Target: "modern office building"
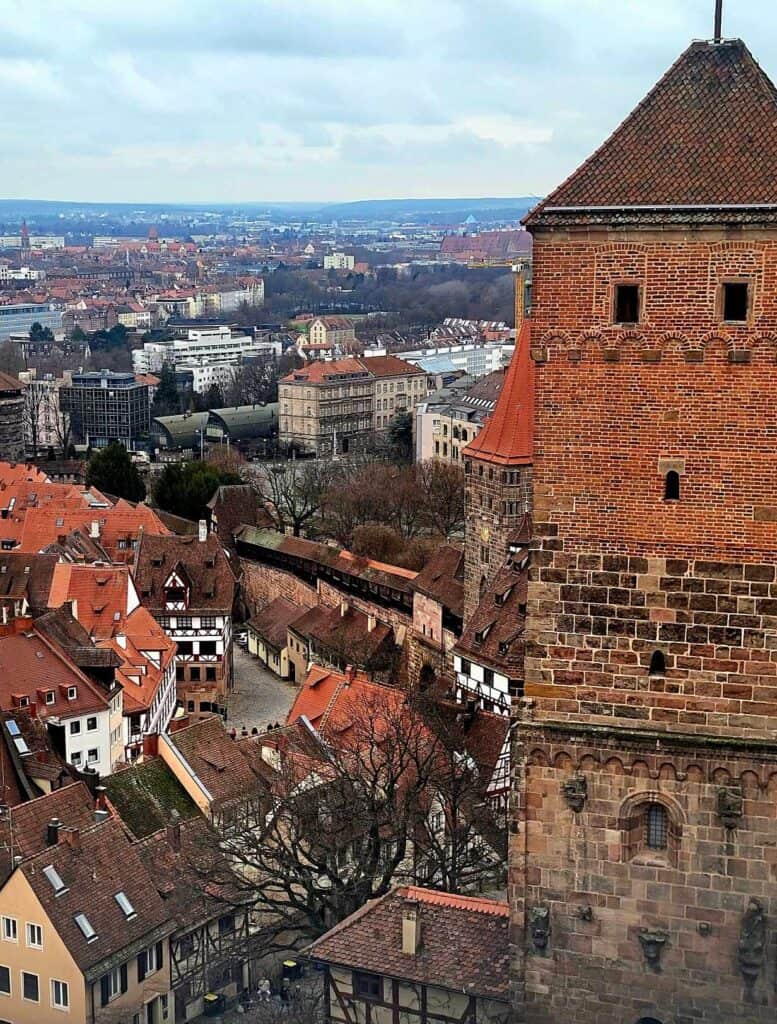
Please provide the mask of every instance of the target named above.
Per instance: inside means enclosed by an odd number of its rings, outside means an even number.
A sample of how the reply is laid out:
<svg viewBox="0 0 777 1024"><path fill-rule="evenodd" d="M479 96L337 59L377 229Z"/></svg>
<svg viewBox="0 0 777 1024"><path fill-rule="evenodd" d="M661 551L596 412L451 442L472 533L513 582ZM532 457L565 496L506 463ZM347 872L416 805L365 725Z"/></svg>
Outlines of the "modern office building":
<svg viewBox="0 0 777 1024"><path fill-rule="evenodd" d="M24 405L23 384L17 379L8 374L0 372L0 459L14 461L22 457L24 450Z"/></svg>
<svg viewBox="0 0 777 1024"><path fill-rule="evenodd" d="M118 373L106 370L73 374L71 386L60 388L60 409L71 416L71 431L75 439L95 447L104 447L113 440L119 440L129 449L137 449L139 440L149 432L150 418L148 386L138 382L132 373Z"/></svg>
<svg viewBox="0 0 777 1024"><path fill-rule="evenodd" d="M62 312L52 303L23 303L17 304L0 305L0 342L8 340L13 333L29 333L33 324L37 322L43 327L48 327L54 332L62 332Z"/></svg>

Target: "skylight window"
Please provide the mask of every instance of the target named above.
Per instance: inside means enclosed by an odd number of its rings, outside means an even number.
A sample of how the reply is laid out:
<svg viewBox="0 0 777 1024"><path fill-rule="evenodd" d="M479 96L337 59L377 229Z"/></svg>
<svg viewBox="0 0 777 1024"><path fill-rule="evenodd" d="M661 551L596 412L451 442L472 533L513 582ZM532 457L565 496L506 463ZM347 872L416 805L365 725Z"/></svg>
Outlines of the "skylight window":
<svg viewBox="0 0 777 1024"><path fill-rule="evenodd" d="M129 899L123 891L120 891L115 894L115 899L128 921L138 916Z"/></svg>
<svg viewBox="0 0 777 1024"><path fill-rule="evenodd" d="M56 897L68 891L68 888L63 881L61 877L53 865L48 865L43 868L43 872L53 889Z"/></svg>
<svg viewBox="0 0 777 1024"><path fill-rule="evenodd" d="M90 943L96 940L98 936L85 914L82 913L75 915L75 921L88 943Z"/></svg>

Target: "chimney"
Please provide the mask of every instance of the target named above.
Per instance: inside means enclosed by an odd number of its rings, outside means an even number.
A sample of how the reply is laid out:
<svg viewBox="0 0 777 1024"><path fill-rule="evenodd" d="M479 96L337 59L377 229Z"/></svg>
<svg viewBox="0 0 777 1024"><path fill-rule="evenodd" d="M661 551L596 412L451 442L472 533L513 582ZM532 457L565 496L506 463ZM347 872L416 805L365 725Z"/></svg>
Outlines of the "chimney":
<svg viewBox="0 0 777 1024"><path fill-rule="evenodd" d="M158 734L143 734L143 754L144 758L150 758L158 755Z"/></svg>
<svg viewBox="0 0 777 1024"><path fill-rule="evenodd" d="M166 826L166 836L168 844L173 851L180 852L181 846L181 840L180 817L179 813L175 810L171 811L170 819Z"/></svg>
<svg viewBox="0 0 777 1024"><path fill-rule="evenodd" d="M349 609L348 601L344 600L341 600L340 607L340 616L345 617Z"/></svg>
<svg viewBox="0 0 777 1024"><path fill-rule="evenodd" d="M415 956L419 952L421 941L421 926L418 901L407 899L403 903L402 926L402 950L403 954Z"/></svg>
<svg viewBox="0 0 777 1024"><path fill-rule="evenodd" d="M208 532L207 523L205 519L200 519L198 523L198 539L200 543L205 543L207 540Z"/></svg>
<svg viewBox="0 0 777 1024"><path fill-rule="evenodd" d="M59 842L67 844L73 851L80 851L81 845L80 830L76 828L63 828L59 829Z"/></svg>
<svg viewBox="0 0 777 1024"><path fill-rule="evenodd" d="M367 629L368 633L372 633L376 627L377 621L375 615L370 613L367 618Z"/></svg>
<svg viewBox="0 0 777 1024"><path fill-rule="evenodd" d="M61 825L59 818L53 817L48 823L46 833L46 846L56 846L59 840L59 832Z"/></svg>
<svg viewBox="0 0 777 1024"><path fill-rule="evenodd" d="M103 823L111 816L107 810L96 808L94 812L94 819L95 823Z"/></svg>
<svg viewBox="0 0 777 1024"><path fill-rule="evenodd" d="M344 674L345 676L346 684L349 685L353 683L355 675L355 671L353 666L349 664L346 666Z"/></svg>
<svg viewBox="0 0 777 1024"><path fill-rule="evenodd" d="M100 535L100 526L98 520L92 520L90 526L89 537L93 539L99 539Z"/></svg>
<svg viewBox="0 0 777 1024"><path fill-rule="evenodd" d="M88 766L82 772L83 780L88 788L92 798L96 800L96 794L100 779L99 773L94 769Z"/></svg>

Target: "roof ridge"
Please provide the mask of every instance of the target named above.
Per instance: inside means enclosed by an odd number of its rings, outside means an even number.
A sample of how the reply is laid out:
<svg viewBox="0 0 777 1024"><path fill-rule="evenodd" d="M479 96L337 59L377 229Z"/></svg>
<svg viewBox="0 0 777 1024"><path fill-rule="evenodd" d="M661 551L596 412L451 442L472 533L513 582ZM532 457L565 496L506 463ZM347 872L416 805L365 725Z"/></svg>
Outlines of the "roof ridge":
<svg viewBox="0 0 777 1024"><path fill-rule="evenodd" d="M458 909L497 916L509 916L509 902L480 896L474 897L414 886L406 886L395 890L393 894L402 895L406 898L415 899L420 902L436 905L453 907Z"/></svg>

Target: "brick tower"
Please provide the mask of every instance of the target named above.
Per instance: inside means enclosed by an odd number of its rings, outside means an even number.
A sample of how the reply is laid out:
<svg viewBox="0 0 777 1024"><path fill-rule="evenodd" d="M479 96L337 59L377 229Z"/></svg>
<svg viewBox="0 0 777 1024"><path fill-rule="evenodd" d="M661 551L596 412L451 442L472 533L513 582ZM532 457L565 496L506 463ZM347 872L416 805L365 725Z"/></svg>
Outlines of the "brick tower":
<svg viewBox="0 0 777 1024"><path fill-rule="evenodd" d="M534 237L532 345L536 384L533 551L527 602L525 696L515 710L517 742L511 869L516 1004L521 1021L585 1024L762 1024L777 1015L777 215L777 91L740 40L693 43L604 145L527 218Z"/></svg>
<svg viewBox="0 0 777 1024"><path fill-rule="evenodd" d="M531 358L531 329L526 306L527 272L522 268L515 274L516 296L516 347L494 412L478 435L463 451L466 480L465 570L464 583L464 623L468 622L486 588L508 557L510 535L524 524L525 517L531 510L531 469L534 408L534 364Z"/></svg>

